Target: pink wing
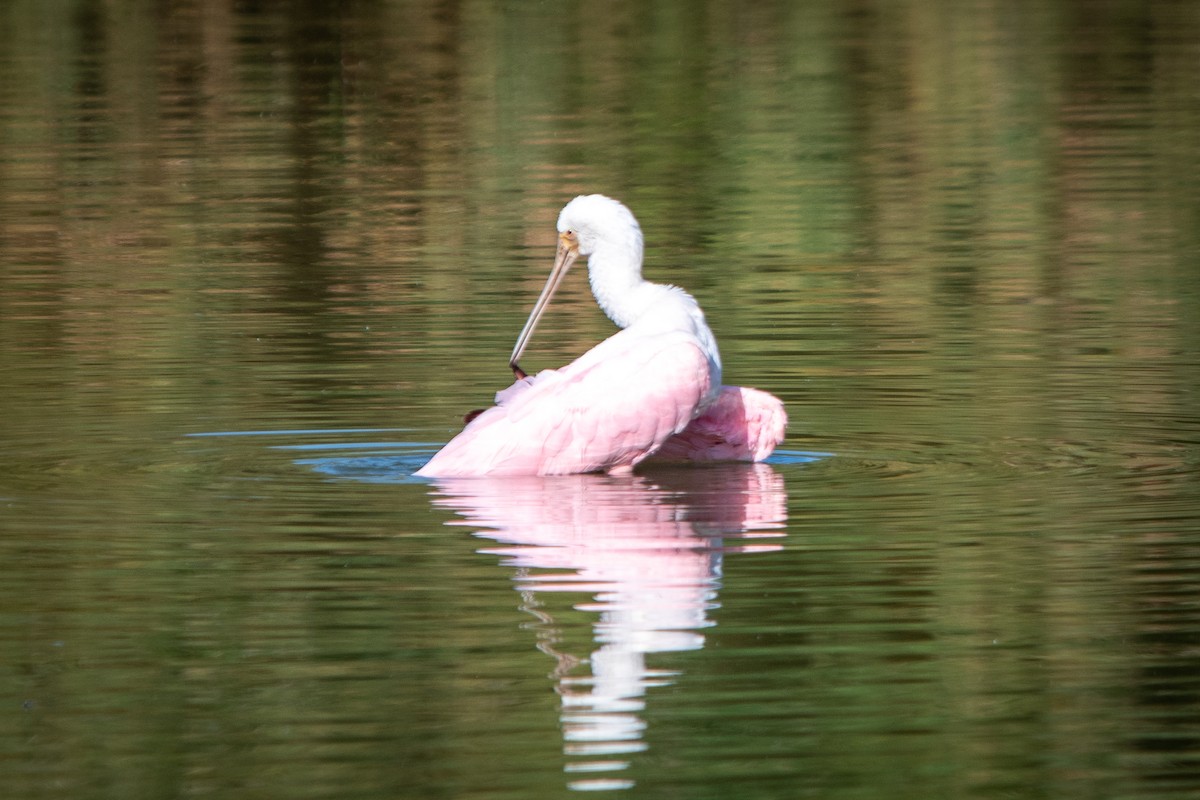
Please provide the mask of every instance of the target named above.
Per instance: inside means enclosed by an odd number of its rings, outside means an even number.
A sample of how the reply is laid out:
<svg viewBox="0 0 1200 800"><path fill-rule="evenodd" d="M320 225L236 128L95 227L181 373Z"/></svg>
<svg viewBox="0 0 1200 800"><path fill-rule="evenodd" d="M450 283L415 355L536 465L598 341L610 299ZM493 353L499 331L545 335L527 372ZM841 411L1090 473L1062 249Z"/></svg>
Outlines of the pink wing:
<svg viewBox="0 0 1200 800"><path fill-rule="evenodd" d="M695 419L680 433L668 439L653 456L654 461L761 461L771 454L776 446L783 442L787 421L786 412L781 401L768 393L752 388L723 386L717 399L705 412Z"/></svg>
<svg viewBox="0 0 1200 800"><path fill-rule="evenodd" d="M546 475L629 469L660 447L667 439L685 428L710 391L709 363L692 339L676 332L653 335L622 330L560 370L547 370L517 383L497 396L498 404L475 419L415 474L434 477L501 475Z"/></svg>

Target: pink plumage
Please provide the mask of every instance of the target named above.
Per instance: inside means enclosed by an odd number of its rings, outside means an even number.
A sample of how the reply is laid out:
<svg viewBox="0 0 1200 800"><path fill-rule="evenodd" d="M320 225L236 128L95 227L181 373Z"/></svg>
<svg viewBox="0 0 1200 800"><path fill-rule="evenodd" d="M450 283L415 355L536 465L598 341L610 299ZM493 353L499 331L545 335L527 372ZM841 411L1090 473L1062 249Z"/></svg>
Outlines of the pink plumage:
<svg viewBox="0 0 1200 800"><path fill-rule="evenodd" d="M721 364L716 342L695 299L679 288L650 283L641 277L642 234L631 212L617 201L598 195L577 197L562 210L558 224L560 242L554 267L509 360L519 380L497 395L497 405L481 414L415 474L432 477L468 477L492 475L549 475L603 471L624 473L649 457L671 460L763 460L782 441L787 417L780 400L760 390L720 386ZM587 256L591 288L601 308L622 329L565 367L527 377L516 363L562 278L579 255Z"/></svg>
<svg viewBox="0 0 1200 800"><path fill-rule="evenodd" d="M744 387L723 386L716 401L681 432L669 438L651 457L654 461L763 461L783 441L787 423L787 415L782 403L774 396L760 390Z"/></svg>

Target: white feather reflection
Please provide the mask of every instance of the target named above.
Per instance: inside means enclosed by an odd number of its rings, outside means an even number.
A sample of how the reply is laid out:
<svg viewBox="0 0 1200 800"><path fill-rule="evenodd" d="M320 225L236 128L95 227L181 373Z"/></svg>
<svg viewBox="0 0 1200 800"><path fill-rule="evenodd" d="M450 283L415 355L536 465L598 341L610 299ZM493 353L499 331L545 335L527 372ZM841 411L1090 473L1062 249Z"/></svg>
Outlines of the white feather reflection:
<svg viewBox="0 0 1200 800"><path fill-rule="evenodd" d="M656 472L649 476L616 477L579 475L550 478L461 479L436 481L435 504L455 511L481 535L500 544L480 551L502 556L516 571L516 584L524 599L522 608L538 618L539 647L558 661L552 676L562 700L561 721L568 772L581 774L568 785L577 790L629 788L633 781L598 776L628 767L630 762L618 758L645 749L643 712L648 688L671 683L676 674L647 666L647 654L703 648L703 629L714 624L707 613L716 606L725 554L781 549L761 539L781 536L787 510L783 480L768 464L739 464ZM539 595L549 592L586 592L592 599L573 608L599 614L585 639L595 645L586 659L561 647L567 639L582 640L550 612Z"/></svg>

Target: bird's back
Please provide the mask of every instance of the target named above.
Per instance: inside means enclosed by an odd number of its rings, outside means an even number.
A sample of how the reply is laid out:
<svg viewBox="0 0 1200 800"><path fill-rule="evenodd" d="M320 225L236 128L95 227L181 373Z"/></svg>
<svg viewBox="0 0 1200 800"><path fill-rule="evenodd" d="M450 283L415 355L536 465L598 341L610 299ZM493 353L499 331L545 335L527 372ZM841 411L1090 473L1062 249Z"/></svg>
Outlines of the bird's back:
<svg viewBox="0 0 1200 800"><path fill-rule="evenodd" d="M416 474L433 477L500 475L544 475L629 469L656 451L667 439L681 431L710 404L715 394L711 361L692 335L676 330L653 332L628 328L609 338L564 368L544 371L518 382L497 396L498 404L475 419Z"/></svg>
<svg viewBox="0 0 1200 800"><path fill-rule="evenodd" d="M767 392L747 387L723 386L715 401L680 433L669 438L653 456L654 461L763 461L783 442L788 419L785 408L780 400Z"/></svg>

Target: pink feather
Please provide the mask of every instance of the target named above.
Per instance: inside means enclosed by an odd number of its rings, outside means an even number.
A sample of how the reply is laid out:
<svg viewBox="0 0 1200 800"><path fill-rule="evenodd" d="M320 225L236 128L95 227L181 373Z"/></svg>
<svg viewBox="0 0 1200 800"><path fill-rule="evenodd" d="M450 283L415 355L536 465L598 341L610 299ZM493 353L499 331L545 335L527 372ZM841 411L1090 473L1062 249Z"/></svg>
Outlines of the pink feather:
<svg viewBox="0 0 1200 800"><path fill-rule="evenodd" d="M651 283L641 278L642 232L632 214L620 202L598 195L577 197L565 206L558 220L559 246L551 275L516 343L510 363L520 380L496 395L497 405L479 414L416 474L431 477L462 477L569 474L601 471L626 473L647 458L678 461L762 461L783 439L787 418L780 400L759 390L720 386L721 364L716 342L694 297L676 287ZM565 367L526 377L516 363L561 280L579 256L587 256L590 285L600 307L622 329Z"/></svg>

